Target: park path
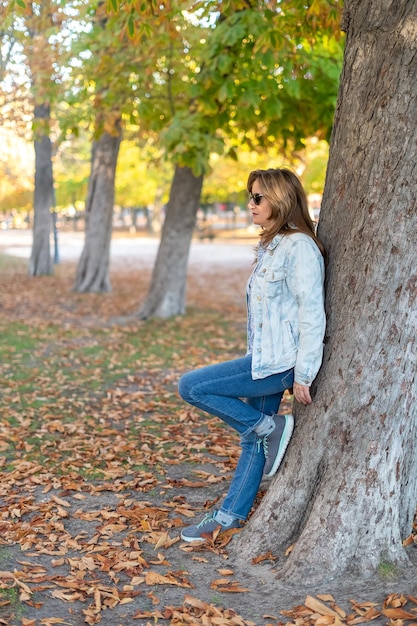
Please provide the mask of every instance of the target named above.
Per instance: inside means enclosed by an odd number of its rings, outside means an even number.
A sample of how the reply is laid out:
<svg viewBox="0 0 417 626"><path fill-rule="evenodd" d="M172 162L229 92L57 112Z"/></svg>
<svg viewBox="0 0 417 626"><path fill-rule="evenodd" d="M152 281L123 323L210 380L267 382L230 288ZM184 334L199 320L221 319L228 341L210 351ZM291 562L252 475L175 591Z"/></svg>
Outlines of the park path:
<svg viewBox="0 0 417 626"><path fill-rule="evenodd" d="M207 241L193 240L191 247L189 260L190 266L197 266L206 268L220 266L226 264L230 267L246 267L250 268L254 255L253 249L256 242L256 235L253 239L235 240L221 240ZM156 258L159 243L159 239L155 237L148 237L117 233L113 236L111 244L111 260L112 266L147 266L152 267ZM32 240L32 230L0 230L0 251L10 255L25 258L30 258ZM84 243L84 232L64 231L58 234L58 248L60 261L75 261L80 257ZM53 251L53 246L51 242L51 254Z"/></svg>

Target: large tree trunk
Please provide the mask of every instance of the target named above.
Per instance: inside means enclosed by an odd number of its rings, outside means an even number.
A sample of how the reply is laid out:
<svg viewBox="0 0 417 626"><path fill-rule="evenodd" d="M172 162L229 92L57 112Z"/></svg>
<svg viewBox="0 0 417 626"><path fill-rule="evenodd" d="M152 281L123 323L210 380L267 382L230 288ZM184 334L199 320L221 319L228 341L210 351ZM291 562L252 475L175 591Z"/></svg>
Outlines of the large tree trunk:
<svg viewBox="0 0 417 626"><path fill-rule="evenodd" d="M277 556L294 544L278 576L290 582L318 582L352 571L362 577L375 571L383 561L405 567L409 561L402 540L410 533L417 500L417 401L416 368L417 288L416 251L417 223L417 46L416 31L417 5L414 0L346 0L345 13L347 36L345 56L319 230L330 254L327 278L328 331L324 362L317 380L314 404L307 408L296 407L296 431L284 463L248 527L239 537L235 549L245 560L271 550Z"/></svg>
<svg viewBox="0 0 417 626"><path fill-rule="evenodd" d="M153 273L150 289L146 299L139 312L139 316L143 319L150 317L165 317L185 314L185 299L187 266L190 246L200 198L203 180L203 176L196 177L189 168L176 166L162 233L161 240Z"/></svg>
<svg viewBox="0 0 417 626"><path fill-rule="evenodd" d="M49 128L50 108L48 104L41 104L34 107L34 121L36 137L34 142L35 154L34 214L33 239L29 268L29 276L50 275L53 271L50 248L51 218L51 210L53 194L52 151L52 145L49 136Z"/></svg>
<svg viewBox="0 0 417 626"><path fill-rule="evenodd" d="M120 124L117 123L113 134L104 131L97 141L93 142L91 168L86 206L86 234L84 248L78 264L76 277L75 290L82 293L91 292L107 292L111 289L109 273L111 239L115 189L115 176L118 156L121 139Z"/></svg>

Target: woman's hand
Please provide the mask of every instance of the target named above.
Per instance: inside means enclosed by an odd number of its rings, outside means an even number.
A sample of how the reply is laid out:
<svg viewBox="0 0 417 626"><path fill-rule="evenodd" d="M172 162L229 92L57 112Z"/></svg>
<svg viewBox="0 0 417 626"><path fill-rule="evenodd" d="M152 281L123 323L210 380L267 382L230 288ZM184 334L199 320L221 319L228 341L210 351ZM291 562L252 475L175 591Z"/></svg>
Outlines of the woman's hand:
<svg viewBox="0 0 417 626"><path fill-rule="evenodd" d="M293 391L296 401L304 405L307 405L313 402L310 394L310 388L309 386L294 382L293 387Z"/></svg>

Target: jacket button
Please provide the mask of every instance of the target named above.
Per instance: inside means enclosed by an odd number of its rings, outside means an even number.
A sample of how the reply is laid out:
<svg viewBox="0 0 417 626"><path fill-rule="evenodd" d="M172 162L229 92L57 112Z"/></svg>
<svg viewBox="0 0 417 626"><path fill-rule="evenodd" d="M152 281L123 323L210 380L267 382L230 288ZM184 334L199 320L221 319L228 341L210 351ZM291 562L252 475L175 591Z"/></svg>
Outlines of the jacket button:
<svg viewBox="0 0 417 626"><path fill-rule="evenodd" d="M257 297L258 302L259 301L263 300L262 299L262 298L259 294Z"/></svg>

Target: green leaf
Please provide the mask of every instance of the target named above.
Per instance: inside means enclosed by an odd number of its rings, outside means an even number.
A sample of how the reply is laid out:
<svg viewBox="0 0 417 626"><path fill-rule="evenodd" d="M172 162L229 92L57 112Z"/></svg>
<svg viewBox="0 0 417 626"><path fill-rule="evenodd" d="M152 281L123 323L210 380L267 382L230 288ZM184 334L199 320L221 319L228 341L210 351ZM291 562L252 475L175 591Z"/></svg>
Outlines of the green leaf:
<svg viewBox="0 0 417 626"><path fill-rule="evenodd" d="M200 101L198 107L199 112L203 113L204 115L211 116L216 114L218 109L218 106L216 102L211 98L207 98Z"/></svg>
<svg viewBox="0 0 417 626"><path fill-rule="evenodd" d="M132 14L130 15L129 15L127 24L128 32L130 38L133 38L135 33L135 23Z"/></svg>
<svg viewBox="0 0 417 626"><path fill-rule="evenodd" d="M238 162L238 154L235 148L233 148L233 147L229 149L227 153L227 156L236 162Z"/></svg>
<svg viewBox="0 0 417 626"><path fill-rule="evenodd" d="M109 12L113 11L114 13L118 13L119 7L119 0L108 0L107 5L107 11Z"/></svg>
<svg viewBox="0 0 417 626"><path fill-rule="evenodd" d="M229 82L225 81L221 86L217 93L217 96L218 100L222 103L226 101L227 99L233 95L232 92L233 91Z"/></svg>
<svg viewBox="0 0 417 626"><path fill-rule="evenodd" d="M271 30L269 34L271 46L274 50L281 50L284 46L284 38L283 33L277 30Z"/></svg>
<svg viewBox="0 0 417 626"><path fill-rule="evenodd" d="M217 65L221 75L228 75L233 65L233 58L230 56L224 55L220 55L217 59Z"/></svg>
<svg viewBox="0 0 417 626"><path fill-rule="evenodd" d="M265 107L265 111L269 119L280 119L283 110L283 106L281 101L276 98L270 99L266 102Z"/></svg>

